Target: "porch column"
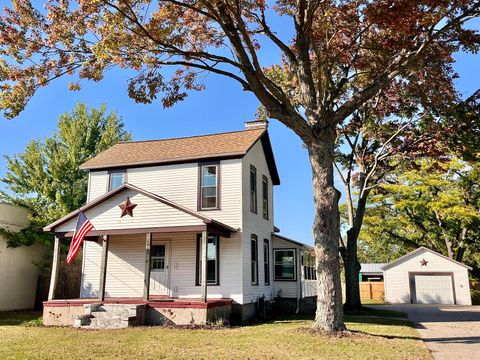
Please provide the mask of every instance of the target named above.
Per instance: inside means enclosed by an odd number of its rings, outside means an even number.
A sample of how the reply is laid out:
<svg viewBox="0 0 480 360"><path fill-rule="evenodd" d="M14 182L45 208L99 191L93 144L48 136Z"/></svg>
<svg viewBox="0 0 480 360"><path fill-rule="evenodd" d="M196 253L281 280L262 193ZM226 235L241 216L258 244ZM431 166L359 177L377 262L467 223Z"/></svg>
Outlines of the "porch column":
<svg viewBox="0 0 480 360"><path fill-rule="evenodd" d="M207 302L207 248L208 242L207 231L203 231L202 233L201 242L201 254L202 258L201 265L202 263L201 270L201 298L203 302Z"/></svg>
<svg viewBox="0 0 480 360"><path fill-rule="evenodd" d="M48 299L49 301L54 299L57 282L59 269L60 249L60 242L58 237L55 237L54 247L54 251L52 265L52 269L49 290Z"/></svg>
<svg viewBox="0 0 480 360"><path fill-rule="evenodd" d="M145 260L144 282L144 294L143 296L145 301L148 301L150 289L150 257L151 259L150 253L152 241L152 233L147 233L146 236Z"/></svg>
<svg viewBox="0 0 480 360"><path fill-rule="evenodd" d="M105 294L106 274L107 265L108 251L108 245L109 239L108 235L103 235L102 238L102 255L101 260L100 277L99 294L99 298L98 296L99 301L103 302L105 298Z"/></svg>

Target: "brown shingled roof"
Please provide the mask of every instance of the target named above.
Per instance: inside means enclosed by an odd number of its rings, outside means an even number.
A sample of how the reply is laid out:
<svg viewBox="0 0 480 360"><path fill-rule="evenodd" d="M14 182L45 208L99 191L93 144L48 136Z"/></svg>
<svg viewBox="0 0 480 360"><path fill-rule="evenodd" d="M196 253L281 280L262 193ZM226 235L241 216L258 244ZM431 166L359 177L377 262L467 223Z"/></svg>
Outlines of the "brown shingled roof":
<svg viewBox="0 0 480 360"><path fill-rule="evenodd" d="M267 157L271 157L268 162L273 162L274 173L276 169L266 128L257 128L233 132L161 140L122 142L113 146L81 165L80 169L89 170L115 168L131 166L150 165L166 163L171 163L203 159L242 156L261 138ZM275 177L279 174L271 174Z"/></svg>

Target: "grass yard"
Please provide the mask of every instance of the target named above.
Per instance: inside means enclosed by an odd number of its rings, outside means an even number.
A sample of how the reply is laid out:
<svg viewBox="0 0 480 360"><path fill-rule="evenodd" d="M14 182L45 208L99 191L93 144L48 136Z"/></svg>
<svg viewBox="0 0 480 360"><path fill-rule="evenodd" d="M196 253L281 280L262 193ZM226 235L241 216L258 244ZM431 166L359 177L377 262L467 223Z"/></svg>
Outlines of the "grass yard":
<svg viewBox="0 0 480 360"><path fill-rule="evenodd" d="M48 328L38 325L38 313L26 312L0 313L0 359L186 359L379 359L431 359L430 355L409 322L395 319L361 316L350 316L346 318L347 324L352 333L342 337L328 337L309 333L305 330L312 321L306 318L295 318L280 320L265 324L238 328L225 328L212 330L198 329L179 329L156 327L145 327L120 330L96 331L77 330L72 328Z"/></svg>

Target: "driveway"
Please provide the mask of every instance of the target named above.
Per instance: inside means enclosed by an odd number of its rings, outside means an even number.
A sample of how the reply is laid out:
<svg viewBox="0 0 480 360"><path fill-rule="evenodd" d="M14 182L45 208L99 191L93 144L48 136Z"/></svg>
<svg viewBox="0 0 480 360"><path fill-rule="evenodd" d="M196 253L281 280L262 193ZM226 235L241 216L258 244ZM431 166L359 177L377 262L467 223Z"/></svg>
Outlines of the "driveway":
<svg viewBox="0 0 480 360"><path fill-rule="evenodd" d="M480 359L480 306L423 305L413 304L400 304L396 305L368 305L373 308L394 310L403 312L407 314L410 321L414 323L422 339L436 360L441 359L452 359L456 360L465 359Z"/></svg>

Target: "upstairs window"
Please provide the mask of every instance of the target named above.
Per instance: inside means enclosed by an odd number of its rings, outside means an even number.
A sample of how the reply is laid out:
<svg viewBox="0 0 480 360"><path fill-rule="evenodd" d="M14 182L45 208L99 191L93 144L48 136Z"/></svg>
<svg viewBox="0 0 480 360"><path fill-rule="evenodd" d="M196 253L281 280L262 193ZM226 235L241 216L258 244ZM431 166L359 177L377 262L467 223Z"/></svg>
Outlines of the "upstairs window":
<svg viewBox="0 0 480 360"><path fill-rule="evenodd" d="M121 170L117 171L114 171L110 172L109 181L109 191L111 191L121 186L126 180L126 174L125 170Z"/></svg>
<svg viewBox="0 0 480 360"><path fill-rule="evenodd" d="M295 249L274 249L274 280L296 280L295 252Z"/></svg>
<svg viewBox="0 0 480 360"><path fill-rule="evenodd" d="M251 284L254 285L258 285L258 238L256 234L252 234L251 237Z"/></svg>
<svg viewBox="0 0 480 360"><path fill-rule="evenodd" d="M202 164L199 168L200 174L199 205L199 210L204 210L219 209L219 164L217 163L215 164Z"/></svg>
<svg viewBox="0 0 480 360"><path fill-rule="evenodd" d="M250 208L251 212L256 213L257 213L257 175L256 168L252 165L250 165Z"/></svg>
<svg viewBox="0 0 480 360"><path fill-rule="evenodd" d="M268 179L266 176L262 176L262 205L263 209L262 210L263 218L267 220L269 219L269 210L268 191Z"/></svg>

